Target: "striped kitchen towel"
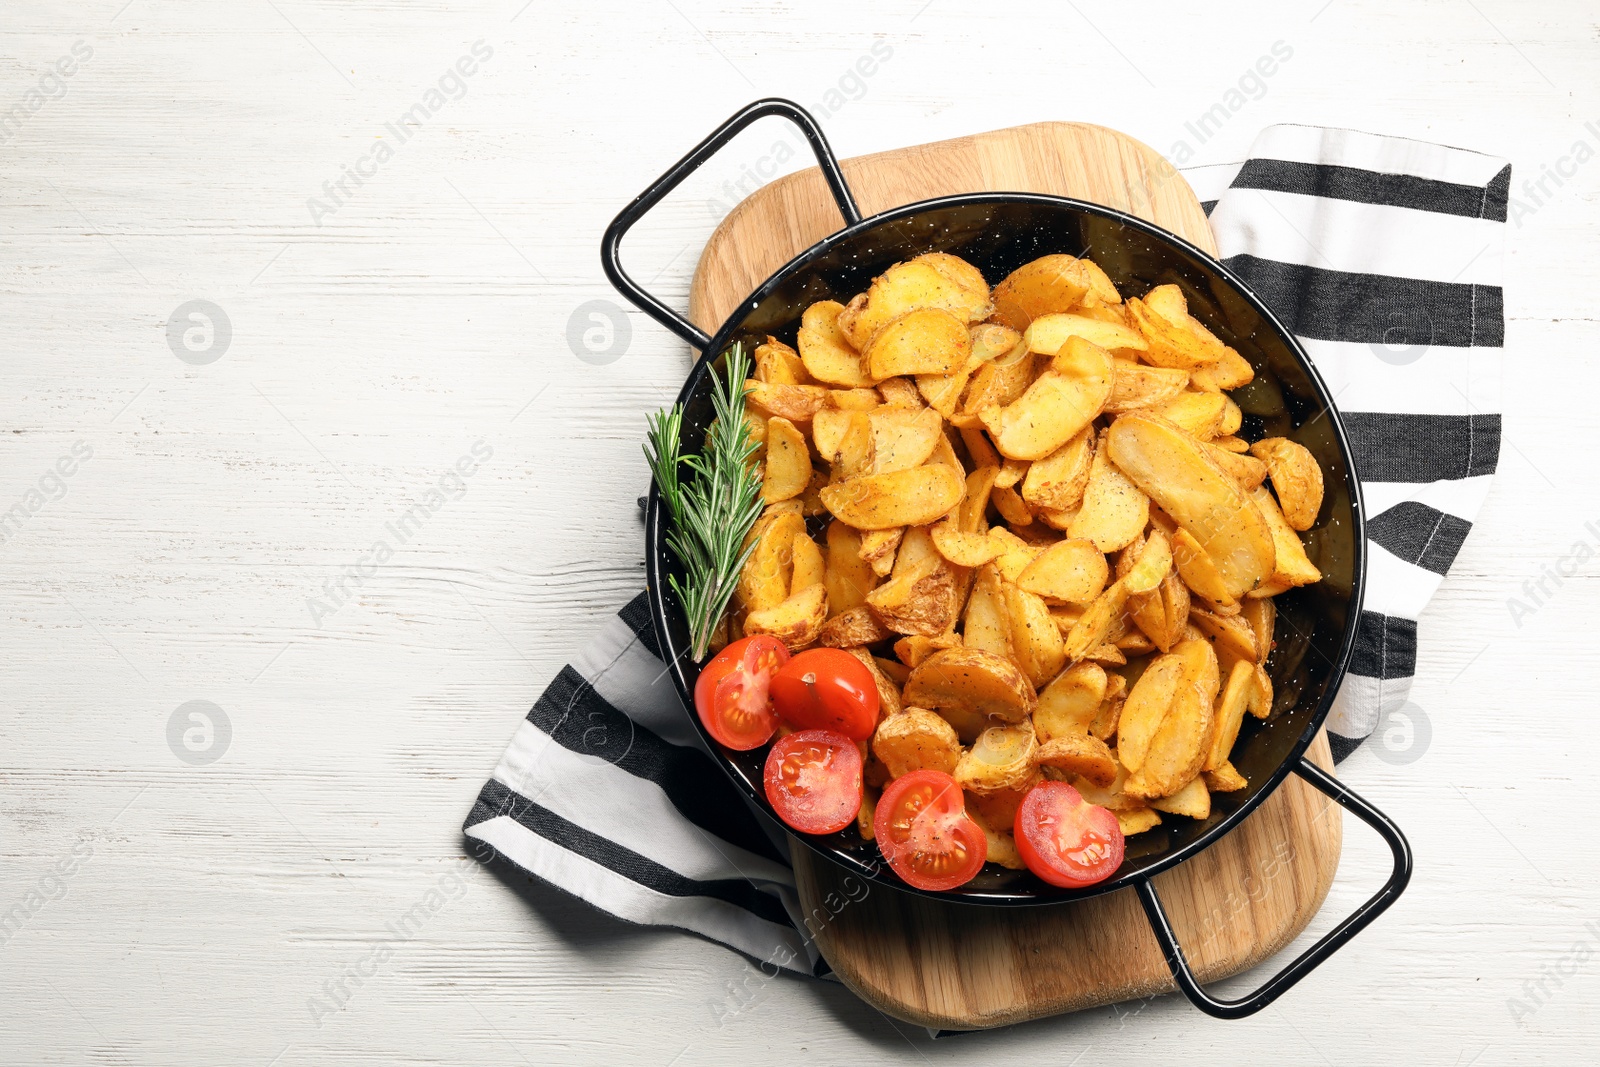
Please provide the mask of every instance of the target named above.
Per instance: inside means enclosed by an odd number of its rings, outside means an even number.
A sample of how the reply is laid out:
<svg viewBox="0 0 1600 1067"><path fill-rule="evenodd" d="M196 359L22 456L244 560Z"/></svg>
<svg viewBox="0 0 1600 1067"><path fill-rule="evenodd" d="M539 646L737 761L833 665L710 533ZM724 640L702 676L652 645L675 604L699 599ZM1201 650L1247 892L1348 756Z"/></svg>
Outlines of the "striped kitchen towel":
<svg viewBox="0 0 1600 1067"><path fill-rule="evenodd" d="M1207 208L1225 263L1248 282L1300 338L1344 413L1366 501L1371 564L1355 656L1328 723L1336 759L1344 758L1405 702L1415 670L1417 619L1461 548L1496 465L1500 445L1499 384L1504 322L1499 275L1511 169L1503 160L1460 149L1342 130L1276 125L1259 135L1246 163L1184 170ZM550 684L519 727L463 828L484 856L503 859L625 921L691 930L749 955L767 971L826 972L800 915L783 831L747 805L702 744L664 671L642 592Z"/></svg>

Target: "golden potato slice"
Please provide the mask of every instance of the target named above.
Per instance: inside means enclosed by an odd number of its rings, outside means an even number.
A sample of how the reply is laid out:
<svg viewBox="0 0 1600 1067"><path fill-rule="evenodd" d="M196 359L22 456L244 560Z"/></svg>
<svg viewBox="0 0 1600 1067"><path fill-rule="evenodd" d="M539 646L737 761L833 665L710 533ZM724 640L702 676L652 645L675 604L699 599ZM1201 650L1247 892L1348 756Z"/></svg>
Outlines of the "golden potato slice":
<svg viewBox="0 0 1600 1067"><path fill-rule="evenodd" d="M1114 643L1105 643L1090 651L1083 662L1092 662L1107 666L1120 666L1126 664L1127 658L1120 648Z"/></svg>
<svg viewBox="0 0 1600 1067"><path fill-rule="evenodd" d="M818 454L832 467L835 478L840 480L872 471L875 444L871 421L867 412L825 408L817 412L811 423L812 438Z"/></svg>
<svg viewBox="0 0 1600 1067"><path fill-rule="evenodd" d="M1005 459L995 477L994 488L1012 488L1016 486L1022 481L1031 465L1029 461Z"/></svg>
<svg viewBox="0 0 1600 1067"><path fill-rule="evenodd" d="M913 378L901 377L891 377L878 383L877 392L886 406L898 406L919 409L925 406Z"/></svg>
<svg viewBox="0 0 1600 1067"><path fill-rule="evenodd" d="M1120 674L1107 673L1107 693L1088 729L1090 735L1107 742L1117 733L1121 714L1128 692L1127 679Z"/></svg>
<svg viewBox="0 0 1600 1067"><path fill-rule="evenodd" d="M1254 632L1248 620L1241 615L1221 616L1205 610L1190 610L1190 620L1202 633L1211 638L1220 653L1225 652L1231 659L1244 660L1252 667L1257 663L1257 650Z"/></svg>
<svg viewBox="0 0 1600 1067"><path fill-rule="evenodd" d="M933 539L942 556L950 562L962 567L978 567L993 560L1001 551L1002 544L984 534L963 532L955 528L955 524L947 518L935 524L933 528Z"/></svg>
<svg viewBox="0 0 1600 1067"><path fill-rule="evenodd" d="M1197 776L1169 796L1155 798L1150 801L1152 807L1163 812L1182 815L1197 819L1209 818L1211 807L1209 792L1202 777Z"/></svg>
<svg viewBox="0 0 1600 1067"><path fill-rule="evenodd" d="M1033 518L1032 512L1014 488L997 485L991 490L991 500L1005 521L1012 527L1025 527L1032 524Z"/></svg>
<svg viewBox="0 0 1600 1067"><path fill-rule="evenodd" d="M1202 766L1202 770L1215 770L1227 763L1242 724L1242 720L1256 684L1254 664L1241 660L1233 664L1216 707L1216 724L1208 754Z"/></svg>
<svg viewBox="0 0 1600 1067"><path fill-rule="evenodd" d="M1106 641L1123 616L1129 594L1126 584L1119 580L1106 588L1085 610L1064 639L1064 654L1068 663L1077 663Z"/></svg>
<svg viewBox="0 0 1600 1067"><path fill-rule="evenodd" d="M875 388L829 389L826 407L838 410L855 411L868 411L883 404L882 396Z"/></svg>
<svg viewBox="0 0 1600 1067"><path fill-rule="evenodd" d="M1224 412L1218 427L1218 436L1229 437L1237 434L1242 425L1242 410L1232 398L1224 396Z"/></svg>
<svg viewBox="0 0 1600 1067"><path fill-rule="evenodd" d="M873 644L895 636L895 632L884 626L874 611L865 603L834 614L824 625L818 635L817 644L824 647L849 648Z"/></svg>
<svg viewBox="0 0 1600 1067"><path fill-rule="evenodd" d="M1137 769L1129 766L1130 776L1124 788L1130 795L1147 799L1171 795L1199 773L1207 757L1214 730L1214 708L1218 685L1218 669L1216 657L1209 643L1203 640L1186 640L1178 645L1172 654L1182 662L1182 671L1170 706L1149 744ZM1119 731L1119 752L1126 746L1127 706Z"/></svg>
<svg viewBox="0 0 1600 1067"><path fill-rule="evenodd" d="M863 647L856 646L844 649L865 666L872 675L879 695L879 720L901 713L903 709L899 686L897 682L889 677L875 658Z"/></svg>
<svg viewBox="0 0 1600 1067"><path fill-rule="evenodd" d="M969 331L972 347L966 363L956 371L941 375L917 375L916 384L924 400L948 419L956 414L961 397L972 377L984 364L1003 356L1019 345L1021 338L1019 333L999 325L985 323L972 326Z"/></svg>
<svg viewBox="0 0 1600 1067"><path fill-rule="evenodd" d="M960 647L963 643L961 635L949 631L935 636L917 635L907 635L899 638L894 645L895 654L904 665L914 668L936 652L955 647Z"/></svg>
<svg viewBox="0 0 1600 1067"><path fill-rule="evenodd" d="M1021 722L1031 714L1037 702L1036 691L1022 671L1010 660L981 648L971 647L969 638L967 646L937 652L913 670L904 690L904 698L908 704L938 710L954 708L1010 723Z"/></svg>
<svg viewBox="0 0 1600 1067"><path fill-rule="evenodd" d="M1018 331L1025 330L1035 318L1043 315L1069 311L1079 305L1094 283L1085 261L1066 254L1053 254L1034 260L1017 269L996 285L992 293L994 321Z"/></svg>
<svg viewBox="0 0 1600 1067"><path fill-rule="evenodd" d="M1069 441L1098 415L1111 392L1111 356L1105 349L1075 336L1052 358L1048 368L1015 401L1004 407L994 405L977 412L999 452L1010 459L1042 459Z"/></svg>
<svg viewBox="0 0 1600 1067"><path fill-rule="evenodd" d="M1091 541L1100 552L1111 552L1129 545L1144 529L1148 521L1149 497L1122 473L1110 459L1103 436L1093 458L1080 509L1072 520L1067 531L1070 537Z"/></svg>
<svg viewBox="0 0 1600 1067"><path fill-rule="evenodd" d="M746 539L746 546L753 542L755 546L741 571L737 587L737 593L742 605L754 612L781 605L789 595L793 571L793 547L796 537L805 537L805 522L798 508L792 506L781 510L770 510L759 519Z"/></svg>
<svg viewBox="0 0 1600 1067"><path fill-rule="evenodd" d="M1137 628L1162 652L1167 652L1182 638L1191 610L1189 592L1178 573L1168 573L1156 590L1129 599L1128 613Z"/></svg>
<svg viewBox="0 0 1600 1067"><path fill-rule="evenodd" d="M1271 679L1264 667L1258 664L1256 668L1255 678L1256 684L1251 694L1247 708L1253 716L1263 720L1271 716L1274 690Z"/></svg>
<svg viewBox="0 0 1600 1067"><path fill-rule="evenodd" d="M954 284L967 291L977 300L987 303L989 299L989 287L980 269L958 256L949 253L929 252L916 256L913 262L927 263Z"/></svg>
<svg viewBox="0 0 1600 1067"><path fill-rule="evenodd" d="M1046 546L1024 540L1005 527L997 527L990 530L988 536L1003 547L994 561L995 567L1004 581L1015 584L1026 569L1044 550Z"/></svg>
<svg viewBox="0 0 1600 1067"><path fill-rule="evenodd" d="M1105 742L1085 734L1076 734L1069 737L1059 737L1041 744L1033 759L1042 767L1051 767L1087 780L1103 788L1117 780L1117 762Z"/></svg>
<svg viewBox="0 0 1600 1067"><path fill-rule="evenodd" d="M1126 811L1113 812L1125 837L1129 837L1152 829L1161 823L1160 814L1151 807L1141 807Z"/></svg>
<svg viewBox="0 0 1600 1067"><path fill-rule="evenodd" d="M1174 562L1187 587L1214 607L1220 606L1224 607L1237 604L1230 595L1230 584L1222 574L1216 563L1187 530L1179 528L1172 535Z"/></svg>
<svg viewBox="0 0 1600 1067"><path fill-rule="evenodd" d="M759 610L752 609L744 620L744 635L767 634L780 639L792 652L808 647L815 642L825 623L827 615L826 587L818 582L793 595L776 606Z"/></svg>
<svg viewBox="0 0 1600 1067"><path fill-rule="evenodd" d="M1275 553L1273 532L1254 500L1204 452L1199 442L1169 422L1136 413L1118 416L1107 436L1107 451L1118 468L1201 546L1216 568L1228 598L1235 599L1271 574Z"/></svg>
<svg viewBox="0 0 1600 1067"><path fill-rule="evenodd" d="M862 475L826 487L820 492L823 502L834 516L861 530L885 530L908 525L923 525L939 519L961 500L965 487L963 479L949 467L939 463L889 473Z"/></svg>
<svg viewBox="0 0 1600 1067"><path fill-rule="evenodd" d="M875 656L873 660L879 670L891 680L896 687L902 687L909 678L910 668L906 665L896 660Z"/></svg>
<svg viewBox="0 0 1600 1067"><path fill-rule="evenodd" d="M807 371L800 357L791 347L768 335L766 342L756 347L753 354L755 366L754 377L758 380L773 385L797 385L814 384L812 377Z"/></svg>
<svg viewBox="0 0 1600 1067"><path fill-rule="evenodd" d="M968 597L963 622L963 644L968 647L981 649L1008 659L1011 655L1011 628L997 568L990 563L978 568L973 587Z"/></svg>
<svg viewBox="0 0 1600 1067"><path fill-rule="evenodd" d="M1091 473L1096 440L1092 427L1086 426L1065 444L1047 456L1030 464L1022 482L1021 495L1029 505L1062 511L1080 508Z"/></svg>
<svg viewBox="0 0 1600 1067"><path fill-rule="evenodd" d="M861 558L861 534L853 528L838 520L832 520L826 531L827 546L825 583L827 587L830 609L837 615L865 603L867 594L878 584L878 578L872 571L869 563Z"/></svg>
<svg viewBox="0 0 1600 1067"><path fill-rule="evenodd" d="M1024 344L1019 342L1012 353L985 363L974 373L964 394L957 414L951 417L952 424L962 428L981 425L980 413L990 405L1007 406L1022 396L1034 379L1034 372L1045 360L1028 352Z"/></svg>
<svg viewBox="0 0 1600 1067"><path fill-rule="evenodd" d="M766 460L761 489L762 500L770 504L800 496L810 483L812 472L809 453L805 438L787 418L773 417L767 423Z"/></svg>
<svg viewBox="0 0 1600 1067"><path fill-rule="evenodd" d="M1051 767L1042 767L1041 772L1046 779L1066 781L1074 786L1088 803L1103 807L1114 812L1131 811L1147 807L1144 800L1127 795L1124 788L1129 772L1118 762L1115 767L1116 774L1111 786L1102 787L1085 778L1068 774ZM1116 758L1116 750L1112 749L1112 756Z"/></svg>
<svg viewBox="0 0 1600 1067"><path fill-rule="evenodd" d="M797 339L800 360L808 374L817 381L852 389L873 386L873 379L865 370L861 357L838 328L838 318L844 307L836 301L828 300L814 303L805 310Z"/></svg>
<svg viewBox="0 0 1600 1067"><path fill-rule="evenodd" d="M1032 721L1036 734L1043 744L1057 739L1087 735L1107 694L1108 674L1098 663L1084 662L1064 670L1040 692Z"/></svg>
<svg viewBox="0 0 1600 1067"><path fill-rule="evenodd" d="M867 603L887 629L896 633L931 635L941 634L952 627L956 619L955 586L954 577L941 558L924 559L918 564L891 578L868 594Z"/></svg>
<svg viewBox="0 0 1600 1067"><path fill-rule="evenodd" d="M1284 518L1290 527L1299 531L1309 530L1315 522L1325 492L1322 471L1314 456L1300 443L1284 438L1266 438L1251 445L1250 453L1261 461L1270 477Z"/></svg>
<svg viewBox="0 0 1600 1067"><path fill-rule="evenodd" d="M1063 640L1050 616L1048 607L1041 598L1010 583L1002 583L1002 589L1011 630L1012 657L1037 690L1059 673L1064 665Z"/></svg>
<svg viewBox="0 0 1600 1067"><path fill-rule="evenodd" d="M875 333L862 357L871 378L878 380L910 375L944 375L954 373L963 367L971 353L971 339L966 324L948 311L938 308L921 308L910 311L885 325Z"/></svg>
<svg viewBox="0 0 1600 1067"><path fill-rule="evenodd" d="M986 293L980 294L961 281L954 281L931 263L920 258L897 264L875 279L868 291L852 300L837 319L838 329L855 349L865 352L873 335L891 321L915 309L934 308L949 311L964 325L987 318L991 309Z"/></svg>
<svg viewBox="0 0 1600 1067"><path fill-rule="evenodd" d="M1266 464L1252 456L1237 453L1218 446L1215 440L1205 444L1206 454L1221 468L1233 476L1243 490L1249 491L1259 485L1266 479L1268 472Z"/></svg>
<svg viewBox="0 0 1600 1067"><path fill-rule="evenodd" d="M809 422L817 412L827 405L830 391L823 386L771 384L748 378L746 400L763 417L783 417L795 423Z"/></svg>
<svg viewBox="0 0 1600 1067"><path fill-rule="evenodd" d="M881 794L879 789L872 785L868 784L863 786L863 794L861 804L857 814L856 825L862 839L869 842L873 841L875 833L874 826L876 805Z"/></svg>
<svg viewBox="0 0 1600 1067"><path fill-rule="evenodd" d="M898 714L884 719L879 723L871 742L872 752L883 762L892 778L898 778L917 770L930 769L953 774L962 755L962 748L955 730L941 717L927 710L912 706Z"/></svg>
<svg viewBox="0 0 1600 1067"><path fill-rule="evenodd" d="M903 538L905 527L895 527L883 530L859 531L861 541L860 558L867 563L876 577L886 577L892 569L896 556L896 552Z"/></svg>
<svg viewBox="0 0 1600 1067"><path fill-rule="evenodd" d="M1214 770L1203 772L1202 776L1210 793L1229 792L1245 789L1248 785L1248 780L1229 762L1225 761L1220 767Z"/></svg>
<svg viewBox="0 0 1600 1067"><path fill-rule="evenodd" d="M792 594L811 585L825 583L826 570L822 551L807 533L798 533L793 541L791 570L790 593Z"/></svg>
<svg viewBox="0 0 1600 1067"><path fill-rule="evenodd" d="M979 323L969 328L972 344L972 359L980 364L1003 358L1010 354L1022 341L1021 333L1004 325L993 323Z"/></svg>
<svg viewBox="0 0 1600 1067"><path fill-rule="evenodd" d="M1217 363L1224 358L1223 346L1213 338L1208 341L1184 326L1172 322L1151 307L1148 295L1144 301L1131 297L1125 304L1130 320L1147 341L1148 347L1143 355L1144 361L1157 366L1195 370Z"/></svg>
<svg viewBox="0 0 1600 1067"><path fill-rule="evenodd" d="M1152 409L1148 413L1164 418L1198 440L1204 442L1220 435L1228 399L1219 393L1196 391L1185 391L1168 401Z"/></svg>
<svg viewBox="0 0 1600 1067"><path fill-rule="evenodd" d="M1257 663L1264 664L1274 645L1274 635L1276 612L1276 605L1270 598L1254 599L1247 598L1242 604L1241 616L1251 628L1255 643Z"/></svg>
<svg viewBox="0 0 1600 1067"><path fill-rule="evenodd" d="M1130 595L1149 593L1157 589L1160 584L1173 569L1173 559L1169 540L1161 529L1153 529L1135 553L1123 553L1132 563L1124 570L1119 560L1119 580L1125 584Z"/></svg>
<svg viewBox="0 0 1600 1067"><path fill-rule="evenodd" d="M986 861L1009 869L1025 870L1026 866L1016 846L1012 823L997 822L981 812L976 803L981 794L969 791L966 795L966 812L985 835L987 846ZM1015 791L1007 790L1007 794Z"/></svg>
<svg viewBox="0 0 1600 1067"><path fill-rule="evenodd" d="M991 727L985 730L959 760L953 775L963 789L982 794L1017 788L1037 773L1034 757L1038 744L1032 727L1026 723L1016 725Z"/></svg>
<svg viewBox="0 0 1600 1067"><path fill-rule="evenodd" d="M1152 741L1171 708L1184 674L1184 661L1174 652L1157 657L1144 671L1133 685L1123 704L1117 728L1118 758L1129 770L1137 771L1143 764Z"/></svg>
<svg viewBox="0 0 1600 1067"><path fill-rule="evenodd" d="M1288 588L1315 583L1322 579L1321 572L1308 558L1299 536L1288 523L1269 490L1264 486L1259 486L1250 492L1250 497L1269 526L1275 549L1275 565L1271 578L1273 584ZM1267 595L1264 590L1257 590L1256 595Z"/></svg>
<svg viewBox="0 0 1600 1067"><path fill-rule="evenodd" d="M873 437L872 473L883 474L906 470L923 465L933 454L943 436L943 422L938 412L930 408L913 408L897 406L885 406L876 409L866 415Z"/></svg>
<svg viewBox="0 0 1600 1067"><path fill-rule="evenodd" d="M1169 402L1182 393L1189 382L1190 373L1180 368L1155 367L1120 358L1113 362L1113 391L1105 406L1106 411L1114 414L1142 408L1154 408Z"/></svg>
<svg viewBox="0 0 1600 1067"><path fill-rule="evenodd" d="M1090 292L1098 301L1113 308L1121 304L1122 298L1111 278L1096 262L1088 258L1082 258L1080 262L1085 273L1089 280Z"/></svg>
<svg viewBox="0 0 1600 1067"><path fill-rule="evenodd" d="M1053 356L1062 351L1070 338L1079 337L1107 351L1143 351L1148 344L1139 332L1128 327L1086 316L1070 314L1048 314L1035 319L1025 331L1024 341L1030 351L1043 355Z"/></svg>
<svg viewBox="0 0 1600 1067"><path fill-rule="evenodd" d="M1073 603L1088 604L1104 590L1109 574L1109 568L1104 555L1092 541L1081 539L1067 539L1050 546L1032 560L1018 577L1017 584L1023 590L1041 596Z"/></svg>

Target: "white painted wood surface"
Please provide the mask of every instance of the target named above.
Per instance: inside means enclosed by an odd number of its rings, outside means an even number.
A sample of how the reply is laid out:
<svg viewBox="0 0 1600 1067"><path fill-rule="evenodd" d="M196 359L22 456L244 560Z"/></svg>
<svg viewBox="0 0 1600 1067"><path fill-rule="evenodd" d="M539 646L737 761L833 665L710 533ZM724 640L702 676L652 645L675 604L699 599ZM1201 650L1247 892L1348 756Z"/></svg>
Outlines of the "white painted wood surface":
<svg viewBox="0 0 1600 1067"><path fill-rule="evenodd" d="M1595 690L1597 325L1593 252L1600 237L1600 92L1593 13L1556 1L1252 3L1200 19L1172 5L811 4L770 9L669 0L658 3L9 0L0 11L0 116L21 108L0 148L0 509L11 513L0 548L5 631L0 676L0 953L0 1063L457 1063L1036 1062L1553 1063L1591 1059L1600 989ZM1506 281L1510 317L1502 469L1476 530L1422 626L1416 702L1432 734L1396 764L1358 753L1342 773L1406 827L1419 858L1413 887L1390 913L1272 1009L1245 1023L1217 1024L1174 997L942 1042L887 1021L832 984L765 977L729 951L679 934L626 927L536 884L519 892L462 860L459 825L520 714L593 626L641 586L642 413L668 399L687 368L687 349L635 312L626 351L603 365L577 359L566 336L580 304L614 298L598 267L598 235L617 209L729 112L767 93L815 105L843 155L1046 118L1098 121L1203 162L1238 158L1262 125L1293 120L1416 136L1507 155L1517 167ZM697 252L743 174L771 170L779 125L744 136L640 230L625 252L638 275L681 306ZM195 366L168 347L167 319L192 298L224 308L233 336L221 358ZM233 731L220 759L191 766L168 745L168 719L189 700L213 701ZM1294 56L1203 145L1184 130L1280 39ZM1353 822L1344 867L1316 932L1378 885L1387 857ZM493 55L443 84L442 107L378 164L375 145L479 40ZM1592 547L1527 618L1506 604L1581 541ZM324 590L384 539L397 549L335 611ZM443 479L449 498L402 545L387 529ZM322 188L359 162L369 176L334 205ZM421 904L428 917L411 939L390 946L388 927ZM308 1004L346 973L343 1009L318 1015ZM493 453L457 484L446 475L477 444ZM878 40L891 52L867 77L850 73ZM1562 186L1521 184L1561 164Z"/></svg>

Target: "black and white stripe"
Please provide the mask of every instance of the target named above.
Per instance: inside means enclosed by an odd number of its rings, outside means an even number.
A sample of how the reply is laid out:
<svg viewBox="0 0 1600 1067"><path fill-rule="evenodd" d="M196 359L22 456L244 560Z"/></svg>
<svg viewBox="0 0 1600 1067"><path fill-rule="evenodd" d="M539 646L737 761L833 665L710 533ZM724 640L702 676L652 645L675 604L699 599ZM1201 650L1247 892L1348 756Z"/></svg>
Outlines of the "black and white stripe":
<svg viewBox="0 0 1600 1067"><path fill-rule="evenodd" d="M1328 722L1335 757L1342 760L1407 698L1415 671L1418 618L1465 542L1497 464L1501 433L1499 398L1505 316L1499 274L1511 168L1502 160L1464 150L1343 130L1278 125L1260 134L1246 163L1186 171L1207 206L1223 260L1255 289L1303 343L1330 387L1347 425L1367 507L1371 566L1354 661Z"/></svg>
<svg viewBox="0 0 1600 1067"><path fill-rule="evenodd" d="M1250 282L1300 337L1344 412L1367 505L1372 566L1352 664L1329 721L1335 756L1341 760L1406 698L1416 666L1417 618L1460 551L1495 469L1500 447L1499 385L1504 319L1498 271L1510 170L1501 161L1462 150L1344 131L1280 125L1260 135L1246 164L1186 170L1209 212L1225 262ZM522 722L465 823L466 835L514 865L627 921L692 930L771 966L807 974L826 972L800 918L784 834L736 791L701 743L663 667L642 592L602 629L577 662L559 672Z"/></svg>
<svg viewBox="0 0 1600 1067"><path fill-rule="evenodd" d="M793 919L799 914L785 836L743 800L699 740L656 653L643 592L599 632L576 663L561 670L528 713L469 815L463 832L512 863L614 915L639 924L677 926L735 947L766 965L812 974L819 958Z"/></svg>

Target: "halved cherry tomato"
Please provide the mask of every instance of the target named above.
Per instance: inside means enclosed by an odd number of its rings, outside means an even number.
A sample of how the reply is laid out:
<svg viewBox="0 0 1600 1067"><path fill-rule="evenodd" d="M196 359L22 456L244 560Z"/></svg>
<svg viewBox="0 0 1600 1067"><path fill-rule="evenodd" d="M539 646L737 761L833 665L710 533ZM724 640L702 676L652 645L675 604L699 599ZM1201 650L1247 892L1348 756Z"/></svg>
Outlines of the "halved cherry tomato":
<svg viewBox="0 0 1600 1067"><path fill-rule="evenodd" d="M715 739L725 747L740 751L755 749L770 740L778 722L769 693L769 681L790 657L782 641L770 636L758 635L730 643L702 669L695 686L695 704L700 720Z"/></svg>
<svg viewBox="0 0 1600 1067"><path fill-rule="evenodd" d="M937 770L925 769L912 772L893 781L878 800L874 821L874 837L883 856L898 875L915 888L937 891L951 890L971 880L982 868L987 856L987 840L979 826L965 814L963 791L951 776Z"/></svg>
<svg viewBox="0 0 1600 1067"><path fill-rule="evenodd" d="M1074 787L1064 782L1046 781L1033 786L1020 804L1013 827L1017 848L1028 869L1047 883L1064 888L1079 888L1102 882L1116 871L1124 859L1125 839L1115 815L1104 807L1089 804Z"/></svg>
<svg viewBox="0 0 1600 1067"><path fill-rule="evenodd" d="M817 648L798 653L772 678L770 689L775 708L782 719L802 729L820 729L836 731L856 740L868 740L876 729L880 700L875 680L866 666L847 651L833 648Z"/></svg>
<svg viewBox="0 0 1600 1067"><path fill-rule="evenodd" d="M863 762L857 743L840 733L826 730L804 730L782 737L770 750L764 768L765 793L781 820L792 828L805 833L818 834L837 832L855 821L863 796Z"/></svg>

